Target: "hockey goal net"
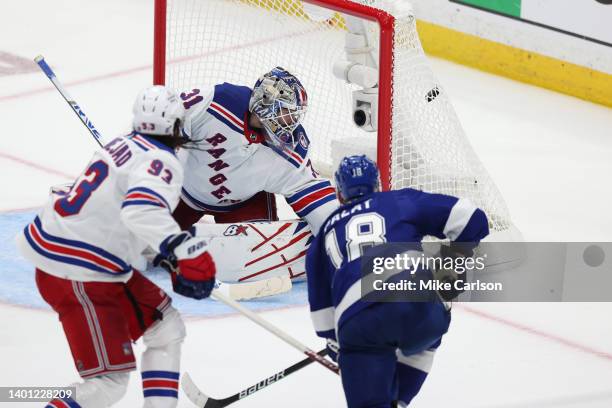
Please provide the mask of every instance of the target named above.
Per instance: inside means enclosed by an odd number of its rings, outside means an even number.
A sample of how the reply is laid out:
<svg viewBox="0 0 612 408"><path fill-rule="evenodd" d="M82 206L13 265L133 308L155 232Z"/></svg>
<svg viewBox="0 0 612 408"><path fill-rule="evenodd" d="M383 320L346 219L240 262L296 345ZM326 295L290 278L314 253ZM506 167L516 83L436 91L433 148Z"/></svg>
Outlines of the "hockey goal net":
<svg viewBox="0 0 612 408"><path fill-rule="evenodd" d="M499 192L470 145L449 100L428 65L417 34L415 17L405 0L172 0L156 0L154 82L183 90L226 82L252 86L260 75L276 66L281 66L298 76L308 92L309 106L304 125L311 141L311 155L316 167L324 174L331 175L342 156L364 152L378 161L384 189L410 187L468 198L485 210L491 221L491 229L502 231L511 226L507 208ZM338 78L331 68L336 62L354 59L359 54L370 53L377 72L376 101L373 105L377 131L367 132L354 124L354 92L364 88ZM357 38L368 40L362 47L348 44L350 33L365 28Z"/></svg>

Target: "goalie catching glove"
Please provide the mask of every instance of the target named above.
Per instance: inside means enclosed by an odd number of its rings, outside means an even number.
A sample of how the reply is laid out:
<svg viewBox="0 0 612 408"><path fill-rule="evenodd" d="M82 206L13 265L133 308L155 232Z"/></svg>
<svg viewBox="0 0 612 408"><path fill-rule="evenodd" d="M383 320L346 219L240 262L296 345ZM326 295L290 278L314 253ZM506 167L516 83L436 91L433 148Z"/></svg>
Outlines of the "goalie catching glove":
<svg viewBox="0 0 612 408"><path fill-rule="evenodd" d="M163 267L170 272L174 291L179 294L195 299L202 299L210 296L215 284L216 266L208 250L208 239L198 238L194 238L191 231L184 231L179 234L169 237L162 246L162 254L155 259L154 265L158 265Z"/></svg>

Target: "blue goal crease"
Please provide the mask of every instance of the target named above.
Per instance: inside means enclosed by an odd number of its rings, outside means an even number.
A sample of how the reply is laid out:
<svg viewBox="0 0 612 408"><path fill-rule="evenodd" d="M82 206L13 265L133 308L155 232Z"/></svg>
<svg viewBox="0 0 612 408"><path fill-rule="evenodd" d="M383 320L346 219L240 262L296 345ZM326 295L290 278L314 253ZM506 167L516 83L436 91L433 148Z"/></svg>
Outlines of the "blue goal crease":
<svg viewBox="0 0 612 408"><path fill-rule="evenodd" d="M0 303L4 303L44 309L49 309L49 307L40 296L35 283L33 266L18 253L14 239L35 216L37 212L0 213ZM172 296L174 306L183 313L190 316L219 317L236 313L232 309L219 302L209 299L197 301L173 293L170 280L166 272L158 268L146 272L146 276ZM307 304L307 284L298 282L289 293L243 302L252 310L268 310L281 309L291 306L301 306Z"/></svg>

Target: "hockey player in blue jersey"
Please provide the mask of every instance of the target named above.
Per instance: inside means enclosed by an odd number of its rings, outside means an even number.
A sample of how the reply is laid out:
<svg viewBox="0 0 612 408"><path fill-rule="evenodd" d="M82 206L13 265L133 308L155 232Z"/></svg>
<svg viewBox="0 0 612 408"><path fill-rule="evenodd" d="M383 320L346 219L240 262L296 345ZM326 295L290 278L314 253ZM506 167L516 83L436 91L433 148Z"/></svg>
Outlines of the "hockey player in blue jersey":
<svg viewBox="0 0 612 408"><path fill-rule="evenodd" d="M337 350L343 386L349 408L387 408L393 406L407 406L420 389L431 367L434 353L450 323L450 312L441 301L423 302L367 302L361 299L361 259L365 248L384 243L405 242L420 242L427 235L448 239L452 242L476 244L488 234L488 221L483 211L477 208L467 200L440 194L432 194L408 188L390 192L378 192L380 187L379 174L375 164L365 156L352 156L343 159L335 175L338 198L343 205L329 216L308 250L306 261L309 300L312 320L318 335L327 339L330 353L334 359ZM465 251L471 244L463 244L461 250Z"/></svg>

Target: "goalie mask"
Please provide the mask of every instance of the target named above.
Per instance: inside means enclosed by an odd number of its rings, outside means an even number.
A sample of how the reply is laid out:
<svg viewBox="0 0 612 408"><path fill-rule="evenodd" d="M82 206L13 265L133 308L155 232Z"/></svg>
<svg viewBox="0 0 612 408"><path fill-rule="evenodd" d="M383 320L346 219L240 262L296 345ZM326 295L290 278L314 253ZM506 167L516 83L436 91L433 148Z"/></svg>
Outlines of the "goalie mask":
<svg viewBox="0 0 612 408"><path fill-rule="evenodd" d="M269 72L260 77L254 87L249 103L249 110L259 118L270 140L277 146L281 147L289 145L292 149L296 142L292 133L303 120L307 109L307 94L303 86L297 78L281 67L276 67Z"/></svg>
<svg viewBox="0 0 612 408"><path fill-rule="evenodd" d="M185 117L185 110L181 101L175 92L163 86L158 85L144 89L138 94L133 107L133 128L135 132L146 135L156 137L166 144L171 144L175 146L182 145L190 140L184 136L182 129Z"/></svg>

